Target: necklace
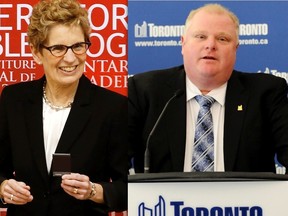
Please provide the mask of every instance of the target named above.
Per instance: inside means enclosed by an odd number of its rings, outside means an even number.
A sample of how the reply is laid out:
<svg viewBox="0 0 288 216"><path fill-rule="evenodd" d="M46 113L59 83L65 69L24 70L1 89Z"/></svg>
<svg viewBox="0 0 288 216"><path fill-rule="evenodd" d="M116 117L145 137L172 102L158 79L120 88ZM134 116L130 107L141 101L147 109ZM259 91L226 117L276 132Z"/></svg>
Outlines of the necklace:
<svg viewBox="0 0 288 216"><path fill-rule="evenodd" d="M57 106L53 104L51 104L53 103L49 101L46 94L46 82L44 82L43 87L43 97L45 102L48 106L54 110L58 111L61 110L68 108L70 108L72 106L73 102L73 101L68 103L67 105L63 106Z"/></svg>

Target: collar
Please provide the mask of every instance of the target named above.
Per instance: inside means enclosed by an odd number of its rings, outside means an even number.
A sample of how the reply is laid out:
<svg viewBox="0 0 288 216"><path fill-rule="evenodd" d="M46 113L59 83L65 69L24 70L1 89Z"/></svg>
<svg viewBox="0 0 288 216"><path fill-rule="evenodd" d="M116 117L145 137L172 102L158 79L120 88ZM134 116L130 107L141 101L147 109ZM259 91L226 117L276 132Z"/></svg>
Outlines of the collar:
<svg viewBox="0 0 288 216"><path fill-rule="evenodd" d="M224 84L217 88L210 91L207 95L208 95L212 97L222 106L224 106L225 102L226 91L227 87L227 82L224 83ZM201 95L202 94L200 90L197 87L197 86L192 83L186 75L186 102L187 102L192 99L197 95Z"/></svg>

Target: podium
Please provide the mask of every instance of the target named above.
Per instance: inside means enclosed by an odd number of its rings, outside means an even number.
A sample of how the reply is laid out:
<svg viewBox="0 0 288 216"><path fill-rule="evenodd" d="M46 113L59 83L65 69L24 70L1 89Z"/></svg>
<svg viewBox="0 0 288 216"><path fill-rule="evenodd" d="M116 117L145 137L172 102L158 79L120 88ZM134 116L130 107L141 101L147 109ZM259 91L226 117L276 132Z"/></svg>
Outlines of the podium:
<svg viewBox="0 0 288 216"><path fill-rule="evenodd" d="M286 216L288 209L287 199L288 189L288 176L271 173L212 172L212 173L198 172L200 173L191 172L193 173L159 173L139 174L128 176L128 211L129 215L138 216Z"/></svg>

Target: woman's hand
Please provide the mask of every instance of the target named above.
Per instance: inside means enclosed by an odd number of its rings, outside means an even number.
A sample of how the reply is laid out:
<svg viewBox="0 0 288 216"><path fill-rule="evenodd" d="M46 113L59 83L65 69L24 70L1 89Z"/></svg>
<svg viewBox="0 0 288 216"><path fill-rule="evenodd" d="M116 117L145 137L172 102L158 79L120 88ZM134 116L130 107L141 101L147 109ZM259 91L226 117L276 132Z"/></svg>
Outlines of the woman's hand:
<svg viewBox="0 0 288 216"><path fill-rule="evenodd" d="M99 203L103 203L104 202L103 195L103 189L101 185L97 184L91 182L88 176L79 174L77 173L73 173L69 174L66 174L62 176L62 181L61 186L67 194L68 194L80 200L85 200L90 199L94 201Z"/></svg>
<svg viewBox="0 0 288 216"><path fill-rule="evenodd" d="M22 205L27 204L27 203L32 201L33 199L33 197L30 192L30 186L27 185L23 182L19 182L13 179L9 179L2 182L0 190L0 194L3 201L8 204Z"/></svg>

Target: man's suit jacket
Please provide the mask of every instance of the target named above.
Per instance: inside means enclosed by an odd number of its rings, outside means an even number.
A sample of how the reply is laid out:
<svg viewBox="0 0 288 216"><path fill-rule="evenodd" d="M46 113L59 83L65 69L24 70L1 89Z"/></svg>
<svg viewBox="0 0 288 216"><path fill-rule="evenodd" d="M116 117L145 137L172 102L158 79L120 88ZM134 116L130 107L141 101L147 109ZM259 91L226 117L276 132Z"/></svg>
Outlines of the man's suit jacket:
<svg viewBox="0 0 288 216"><path fill-rule="evenodd" d="M61 216L68 215L74 216L108 215L107 210L126 210L127 204L127 98L118 94L90 83L88 79L83 75L80 80L73 104L55 152L62 153L71 153L72 172L88 175L91 181L99 183L103 186L106 205L97 204L89 200L83 201L78 200L65 193L61 186L61 177L53 177L48 174L45 157L43 134L42 110L43 98L43 83L45 78L35 81L16 84L12 86L5 87L2 93L0 103L0 183L5 179L12 178L24 182L31 187L31 193L34 198L31 203L21 206L14 205L8 206L8 216Z"/></svg>
<svg viewBox="0 0 288 216"><path fill-rule="evenodd" d="M275 172L274 156L277 152L279 161L288 166L288 122L287 85L284 79L270 75L250 73L244 73L233 71L232 75L228 82L225 103L224 136L224 161L225 171L258 172ZM143 172L143 156L146 145L147 137L166 103L178 89L183 89L185 93L171 102L154 132L149 142L150 158L150 172L179 172L183 171L184 163L186 132L186 101L185 72L183 66L173 68L143 73L135 75L129 78L128 95L128 107L129 111L128 124L129 154L131 158L136 172Z"/></svg>

